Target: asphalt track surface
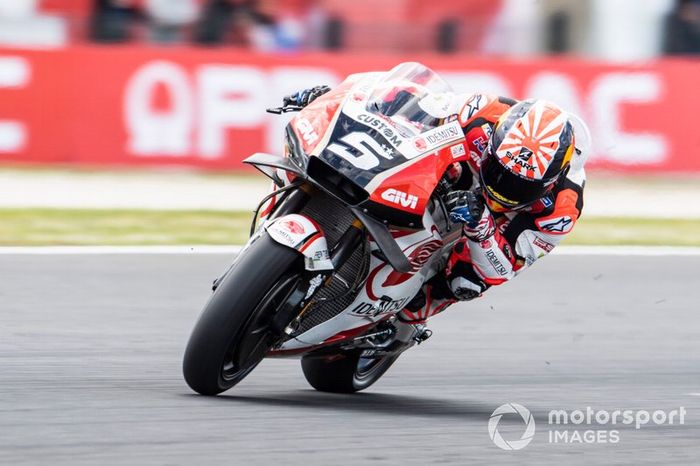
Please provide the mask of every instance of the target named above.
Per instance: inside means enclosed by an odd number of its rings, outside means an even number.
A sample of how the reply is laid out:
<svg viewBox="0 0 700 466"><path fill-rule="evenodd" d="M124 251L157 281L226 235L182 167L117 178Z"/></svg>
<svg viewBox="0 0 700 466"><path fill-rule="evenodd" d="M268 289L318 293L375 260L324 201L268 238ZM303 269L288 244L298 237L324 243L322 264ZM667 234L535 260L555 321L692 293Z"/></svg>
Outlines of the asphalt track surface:
<svg viewBox="0 0 700 466"><path fill-rule="evenodd" d="M383 379L364 393L350 396L318 393L307 387L297 360L266 360L247 380L221 397L207 398L192 394L181 378L181 357L190 329L208 295L210 281L231 259L224 254L176 255L2 255L0 261L0 464L205 464L260 465L536 463L697 464L700 448L700 257L551 256L534 266L532 270L477 302L459 305L433 320L434 338L403 355ZM657 410L687 409L684 425L617 426L619 443L573 444L549 443L548 412L553 409L584 410L589 406L596 410L634 409ZM520 451L503 451L493 444L486 428L493 409L507 402L518 402L531 410L538 426L532 442ZM518 439L525 426L518 418L509 414L498 424L505 439ZM609 430L611 426L569 426L568 431Z"/></svg>

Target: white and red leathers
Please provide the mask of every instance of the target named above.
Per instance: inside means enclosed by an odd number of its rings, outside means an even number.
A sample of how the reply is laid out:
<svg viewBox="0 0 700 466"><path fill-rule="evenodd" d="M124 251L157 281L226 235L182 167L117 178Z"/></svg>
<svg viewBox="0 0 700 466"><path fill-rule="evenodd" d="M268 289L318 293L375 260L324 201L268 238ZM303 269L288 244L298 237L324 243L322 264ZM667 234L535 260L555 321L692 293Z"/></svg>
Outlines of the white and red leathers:
<svg viewBox="0 0 700 466"><path fill-rule="evenodd" d="M455 247L445 271L448 284L457 299L478 296L492 286L502 284L518 275L537 260L552 251L573 228L582 211L585 174L582 164L572 164L567 176L558 181L547 195L519 211L491 212L486 208L478 232L465 227L465 235ZM467 163L469 170L465 170L455 189L472 189L479 186L479 170L491 135L498 120L516 101L506 98L479 94L454 96L454 110L464 131L470 157ZM419 309L405 309L400 316L406 320L423 320L442 310L455 299L430 299L435 291L425 290L426 302Z"/></svg>

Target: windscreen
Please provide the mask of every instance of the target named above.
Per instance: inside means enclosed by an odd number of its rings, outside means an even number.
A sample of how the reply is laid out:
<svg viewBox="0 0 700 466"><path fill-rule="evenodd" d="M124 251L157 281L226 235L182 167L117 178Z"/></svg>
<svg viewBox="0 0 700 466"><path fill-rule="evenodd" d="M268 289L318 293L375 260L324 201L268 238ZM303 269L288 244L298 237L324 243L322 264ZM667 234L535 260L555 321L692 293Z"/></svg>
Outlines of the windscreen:
<svg viewBox="0 0 700 466"><path fill-rule="evenodd" d="M444 120L451 112L449 96L451 89L447 82L430 69L420 63L403 63L394 68L375 84L367 104L367 111L390 118L394 123L403 127L415 135L434 128L442 124Z"/></svg>

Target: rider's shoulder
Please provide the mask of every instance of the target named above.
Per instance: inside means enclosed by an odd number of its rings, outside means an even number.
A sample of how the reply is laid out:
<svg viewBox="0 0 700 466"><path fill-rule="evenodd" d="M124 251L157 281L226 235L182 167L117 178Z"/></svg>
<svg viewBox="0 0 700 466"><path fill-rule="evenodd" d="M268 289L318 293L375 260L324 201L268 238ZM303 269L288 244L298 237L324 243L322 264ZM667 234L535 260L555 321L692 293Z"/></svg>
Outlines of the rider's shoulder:
<svg viewBox="0 0 700 466"><path fill-rule="evenodd" d="M467 127L475 124L480 125L487 123L496 123L502 114L518 101L509 98L495 95L478 93L472 94L461 94L458 113L459 117L459 121L462 127Z"/></svg>
<svg viewBox="0 0 700 466"><path fill-rule="evenodd" d="M535 203L529 213L533 219L536 229L544 233L559 235L567 234L572 230L583 209L583 189L585 185L585 174L581 168L581 172L573 173L558 183L550 194Z"/></svg>

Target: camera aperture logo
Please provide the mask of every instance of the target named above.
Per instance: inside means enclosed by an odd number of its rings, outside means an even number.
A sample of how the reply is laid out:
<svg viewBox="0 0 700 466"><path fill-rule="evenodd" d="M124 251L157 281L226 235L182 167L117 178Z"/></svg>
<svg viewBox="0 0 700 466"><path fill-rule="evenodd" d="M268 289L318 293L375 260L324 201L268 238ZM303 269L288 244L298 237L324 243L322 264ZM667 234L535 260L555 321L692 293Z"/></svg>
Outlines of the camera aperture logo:
<svg viewBox="0 0 700 466"><path fill-rule="evenodd" d="M584 409L580 409L568 411L563 409L550 410L548 414L548 444L614 444L620 442L621 438L620 426L630 426L637 430L641 429L650 423L657 426L666 425L684 425L687 411L683 406L669 411L659 410L652 411L623 409L609 410L596 410L589 406ZM528 409L518 403L508 403L497 407L489 419L488 430L491 439L495 445L504 450L519 450L525 448L533 439L535 432L535 423L534 418ZM502 417L508 414L518 414L524 423L524 431L519 439L511 440L504 439L498 428Z"/></svg>
<svg viewBox="0 0 700 466"><path fill-rule="evenodd" d="M533 417L529 410L520 404L514 403L508 403L500 406L493 412L489 420L488 427L489 434L491 439L495 445L504 450L519 450L527 446L533 439L535 432L535 422ZM502 436L498 429L498 425L504 414L513 414L518 413L525 424L525 429L519 440L506 441Z"/></svg>

